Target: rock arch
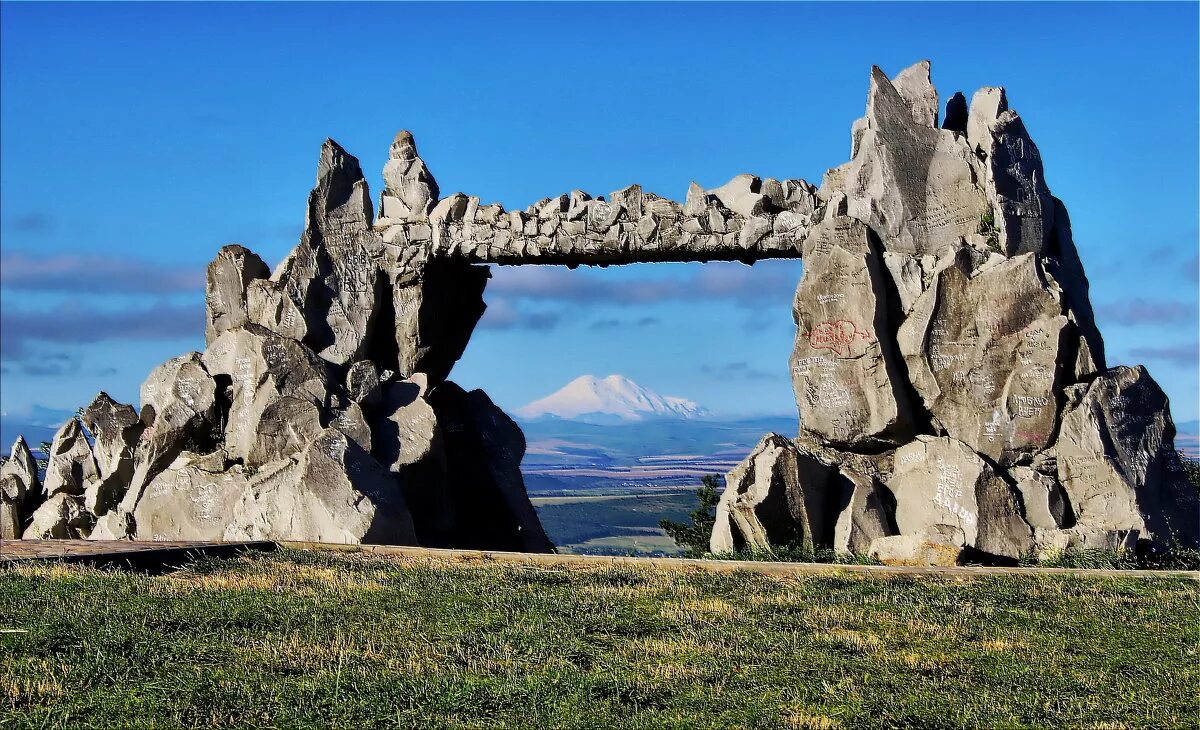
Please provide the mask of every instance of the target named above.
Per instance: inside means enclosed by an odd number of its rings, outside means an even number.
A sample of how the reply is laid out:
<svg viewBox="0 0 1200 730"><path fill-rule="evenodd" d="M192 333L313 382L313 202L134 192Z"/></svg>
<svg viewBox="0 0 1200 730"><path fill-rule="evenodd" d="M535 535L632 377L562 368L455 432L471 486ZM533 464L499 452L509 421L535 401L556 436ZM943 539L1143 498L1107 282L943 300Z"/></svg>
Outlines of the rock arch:
<svg viewBox="0 0 1200 730"><path fill-rule="evenodd" d="M1000 87L952 97L940 127L938 95L924 61L891 78L873 68L865 116L852 124L851 161L827 171L821 185L743 175L712 191L692 184L682 204L633 185L599 198L576 190L513 212L459 192L444 197L409 132L401 132L391 145L377 214L359 162L331 139L323 145L301 242L274 271L241 245L223 247L208 269L206 351L175 358L154 371L142 390L142 417L122 427L97 429L93 447L68 423L55 439L54 454L89 465L89 479L55 479L47 494L18 466L5 470L5 503L21 517L6 528L29 537L270 538L536 550L551 548L525 494L519 466L525 448L521 430L480 391L467 393L447 379L481 315L489 265L560 264L571 266L667 261L806 259L792 313L798 326L791 368L801 426L797 439L770 434L728 478L712 540L712 549L767 548L782 538L903 559L974 551L1005 559L1048 546L1163 542L1169 535L1193 545L1199 532L1195 490L1180 474L1166 398L1143 369L1107 368L1065 208L1048 190L1037 148ZM95 423L113 421L116 405L104 396L89 408ZM119 468L96 452L127 454Z"/></svg>

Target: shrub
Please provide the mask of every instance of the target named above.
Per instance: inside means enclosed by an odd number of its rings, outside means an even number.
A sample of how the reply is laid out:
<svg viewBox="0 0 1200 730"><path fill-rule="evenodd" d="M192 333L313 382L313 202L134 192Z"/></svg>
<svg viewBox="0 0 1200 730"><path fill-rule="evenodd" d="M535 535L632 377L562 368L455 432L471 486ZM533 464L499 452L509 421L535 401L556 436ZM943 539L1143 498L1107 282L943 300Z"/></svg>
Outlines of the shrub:
<svg viewBox="0 0 1200 730"><path fill-rule="evenodd" d="M660 526L674 542L685 550L684 557L701 558L708 554L709 540L715 521L715 509L720 499L720 481L716 475L707 475L703 477L701 486L697 493L700 503L699 507L690 514L690 523L684 523L667 520L660 521Z"/></svg>

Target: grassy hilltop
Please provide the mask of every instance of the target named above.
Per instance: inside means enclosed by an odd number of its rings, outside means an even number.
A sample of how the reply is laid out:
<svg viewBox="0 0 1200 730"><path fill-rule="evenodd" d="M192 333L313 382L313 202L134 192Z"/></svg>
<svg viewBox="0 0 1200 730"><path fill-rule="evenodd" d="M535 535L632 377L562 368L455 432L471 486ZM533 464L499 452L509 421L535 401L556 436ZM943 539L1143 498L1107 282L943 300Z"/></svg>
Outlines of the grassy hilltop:
<svg viewBox="0 0 1200 730"><path fill-rule="evenodd" d="M208 561L158 577L58 565L20 566L0 572L0 727L514 727L976 727L1192 727L1200 715L1200 585L1189 579L1102 579L1061 576L942 578L869 577L852 574L784 578L622 566L567 570L285 550L224 561Z"/></svg>

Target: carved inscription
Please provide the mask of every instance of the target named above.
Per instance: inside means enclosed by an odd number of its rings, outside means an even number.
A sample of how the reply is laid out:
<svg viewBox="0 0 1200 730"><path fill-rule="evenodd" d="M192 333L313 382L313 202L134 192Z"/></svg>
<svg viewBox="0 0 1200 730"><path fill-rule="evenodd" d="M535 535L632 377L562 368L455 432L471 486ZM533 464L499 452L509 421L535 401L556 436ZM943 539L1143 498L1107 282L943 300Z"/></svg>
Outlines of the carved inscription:
<svg viewBox="0 0 1200 730"><path fill-rule="evenodd" d="M1014 416L1021 418L1035 418L1041 415L1043 409L1051 404L1051 399L1046 396L1040 396L1018 395L1009 400L1015 407Z"/></svg>
<svg viewBox="0 0 1200 730"><path fill-rule="evenodd" d="M960 229L964 227L975 227L978 223L978 218L967 206L960 203L954 203L948 204L933 200L929 200L924 214L913 221L914 228L923 231L933 231L948 228Z"/></svg>
<svg viewBox="0 0 1200 730"><path fill-rule="evenodd" d="M198 509L197 515L200 520L206 522L214 522L218 518L215 510L217 490L217 485L210 482L197 486L192 494L191 499Z"/></svg>
<svg viewBox="0 0 1200 730"><path fill-rule="evenodd" d="M1001 429L1002 423L1000 411L993 411L991 419L983 425L983 434L987 441L994 443L997 438L1001 436Z"/></svg>
<svg viewBox="0 0 1200 730"><path fill-rule="evenodd" d="M838 362L820 355L795 361L794 374L806 377L805 394L806 403L815 408L837 410L848 408L851 402L850 392L836 379Z"/></svg>
<svg viewBox="0 0 1200 730"><path fill-rule="evenodd" d="M960 468L953 464L948 464L939 458L937 462L938 478L936 489L932 502L953 514L967 524L974 524L977 520L977 515L967 509L958 502L963 497L962 478L962 473Z"/></svg>
<svg viewBox="0 0 1200 730"><path fill-rule="evenodd" d="M251 375L252 365L251 358L245 357L235 359L236 372L232 376L233 381L239 385L241 391L243 404L248 405L253 401L252 377Z"/></svg>

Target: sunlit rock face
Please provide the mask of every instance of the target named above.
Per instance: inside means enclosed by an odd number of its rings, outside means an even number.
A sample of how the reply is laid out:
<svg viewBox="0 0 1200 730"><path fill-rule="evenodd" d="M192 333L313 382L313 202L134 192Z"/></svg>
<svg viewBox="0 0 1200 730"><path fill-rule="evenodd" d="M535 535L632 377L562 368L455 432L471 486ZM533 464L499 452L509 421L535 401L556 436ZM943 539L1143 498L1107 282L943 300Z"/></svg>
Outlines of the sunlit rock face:
<svg viewBox="0 0 1200 730"><path fill-rule="evenodd" d="M1195 488L1181 477L1168 403L1145 369L1108 368L1066 209L1049 191L1037 147L1000 87L951 97L943 117L927 61L889 78L878 68L871 71L865 115L851 126L851 161L827 171L821 185L742 174L712 190L693 183L680 202L633 185L601 196L574 189L514 211L460 192L444 195L409 131L392 141L377 210L358 160L330 139L322 146L300 243L272 272L254 252L235 244L220 249L208 270L205 351L181 355L154 369L142 389L140 411L102 396L56 434L44 479L22 440L0 474L0 536L165 539L271 539L550 551L518 469L526 446L520 428L481 391L466 392L448 379L482 314L490 264L604 265L641 262L805 258L791 313L798 327L789 366L801 425L795 438L769 434L729 477L711 542L714 551L767 550L784 543L873 554L898 563L1010 558L1051 547L1195 544L1199 530Z"/></svg>
<svg viewBox="0 0 1200 730"><path fill-rule="evenodd" d="M804 246L805 270L794 300L793 312L798 331L790 363L803 432L824 443L850 449L894 446L911 438L914 425L900 359L892 336L895 326L889 305L890 277L880 258L869 226L847 216L830 216L816 226Z"/></svg>
<svg viewBox="0 0 1200 730"><path fill-rule="evenodd" d="M826 173L803 247L806 266L794 303L797 337L791 364L802 431L792 450L773 435L730 474L710 546L716 551L808 540L813 523L860 524L867 514L870 540L837 538L823 547L866 553L896 563L951 563L965 559L1015 559L1024 554L1077 546L1159 548L1196 545L1200 528L1196 490L1180 469L1168 401L1143 367L1108 369L1066 210L1049 192L1037 147L1001 88L982 88L967 107L965 95L954 94L939 129L937 95L925 61L890 79L876 67L871 74L866 115L852 127L852 160ZM858 492L850 499L832 499L855 474ZM826 505L824 515L793 508L816 499ZM820 453L820 469L801 456Z"/></svg>
<svg viewBox="0 0 1200 730"><path fill-rule="evenodd" d="M18 442L2 474L0 533L3 537L165 540L286 540L465 547L546 552L552 548L527 497L519 467L525 446L520 429L481 392L466 393L446 379L484 309L482 293L490 271L465 258L433 252L429 220L437 212L437 186L406 132L397 139L387 166L384 205L407 227L406 246L384 243L358 161L331 140L322 147L302 241L273 273L254 253L237 244L222 248L208 269L206 349L174 358L155 369L142 387L140 413L103 395L55 435L44 483L25 441Z"/></svg>

